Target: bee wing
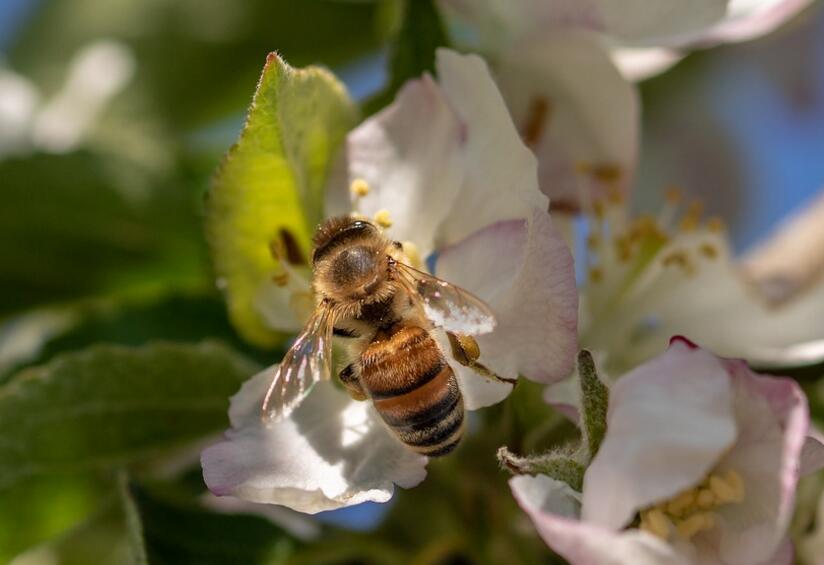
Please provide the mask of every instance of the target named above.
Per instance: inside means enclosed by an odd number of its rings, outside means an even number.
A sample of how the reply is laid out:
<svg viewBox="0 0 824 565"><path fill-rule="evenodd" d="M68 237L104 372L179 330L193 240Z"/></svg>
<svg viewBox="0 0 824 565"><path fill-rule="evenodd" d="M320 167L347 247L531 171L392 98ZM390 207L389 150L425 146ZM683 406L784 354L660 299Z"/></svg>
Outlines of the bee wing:
<svg viewBox="0 0 824 565"><path fill-rule="evenodd" d="M411 292L418 297L426 316L433 324L447 331L469 335L477 335L491 332L495 328L496 322L494 314L482 300L466 290L402 263L397 263L400 278Z"/></svg>
<svg viewBox="0 0 824 565"><path fill-rule="evenodd" d="M329 308L322 304L315 312L284 356L280 364L270 368L272 379L262 405L262 416L265 421L277 421L286 417L302 402L317 382L331 378L331 342L334 322Z"/></svg>

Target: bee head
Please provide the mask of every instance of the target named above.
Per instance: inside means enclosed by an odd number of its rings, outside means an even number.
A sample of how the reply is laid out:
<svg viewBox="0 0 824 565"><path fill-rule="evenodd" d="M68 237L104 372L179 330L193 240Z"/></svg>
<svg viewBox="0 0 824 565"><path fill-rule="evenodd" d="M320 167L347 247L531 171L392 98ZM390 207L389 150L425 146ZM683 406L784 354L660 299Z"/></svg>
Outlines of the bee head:
<svg viewBox="0 0 824 565"><path fill-rule="evenodd" d="M386 242L377 228L371 223L365 220L346 218L333 218L320 227L315 237L315 250L313 256L316 286L325 295L340 301L345 300L358 300L366 297L376 291L386 279L387 265Z"/></svg>

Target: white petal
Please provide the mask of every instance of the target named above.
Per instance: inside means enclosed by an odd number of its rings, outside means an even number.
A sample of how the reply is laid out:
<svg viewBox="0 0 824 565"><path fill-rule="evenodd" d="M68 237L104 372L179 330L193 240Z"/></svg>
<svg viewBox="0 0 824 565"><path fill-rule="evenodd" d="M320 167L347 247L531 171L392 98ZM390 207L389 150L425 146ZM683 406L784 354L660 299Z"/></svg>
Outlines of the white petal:
<svg viewBox="0 0 824 565"><path fill-rule="evenodd" d="M461 55L446 49L438 49L436 59L439 81L446 97L464 125L465 145L463 156L464 177L462 186L448 220L440 228L440 244L445 245L457 242L481 228L503 220L530 217L533 208L548 209L548 200L538 189L536 159L520 139L505 104L483 60L476 55Z"/></svg>
<svg viewBox="0 0 824 565"><path fill-rule="evenodd" d="M620 378L611 390L607 433L599 451L586 472L584 481L583 518L615 530L627 525L638 510L658 501L666 499L701 481L735 440L736 426L732 410L732 393L729 378L723 364L711 354L678 340L665 353Z"/></svg>
<svg viewBox="0 0 824 565"><path fill-rule="evenodd" d="M718 24L703 34L700 40L703 45L724 42L744 41L755 38L768 33L785 23L813 2L811 0L731 0L727 16Z"/></svg>
<svg viewBox="0 0 824 565"><path fill-rule="evenodd" d="M652 46L665 46L670 44L674 38L703 29L719 21L725 16L729 0L593 0L598 7L604 30L611 36L632 44Z"/></svg>
<svg viewBox="0 0 824 565"><path fill-rule="evenodd" d="M685 565L690 562L660 539L639 530L631 530L624 532L614 532L577 519L577 512L580 506L579 495L566 484L542 475L534 477L523 475L510 479L510 486L516 499L521 507L530 517L542 538L551 548L570 562L579 565L646 565L681 564Z"/></svg>
<svg viewBox="0 0 824 565"><path fill-rule="evenodd" d="M734 446L718 465L720 473L730 468L739 473L743 479L746 494L743 502L719 508L719 553L724 562L733 565L747 565L772 554L780 547L792 514L796 486L799 474L801 452L805 441L809 422L806 400L798 385L790 379L759 376L752 372L742 361L726 362L733 379L734 407L739 436Z"/></svg>
<svg viewBox="0 0 824 565"><path fill-rule="evenodd" d="M613 49L611 54L614 63L626 79L635 82L639 82L668 70L680 61L684 57L681 53L673 49L652 47L642 48L619 47Z"/></svg>
<svg viewBox="0 0 824 565"><path fill-rule="evenodd" d="M498 223L477 232L463 241L442 251L436 263L436 274L474 293L489 304L497 318L498 324L493 333L476 337L481 351L480 361L503 377L516 378L519 374L540 382L552 382L568 376L572 368L577 347L577 298L571 254L546 212L536 210L529 222L517 220ZM470 378L464 382L470 387Z"/></svg>
<svg viewBox="0 0 824 565"><path fill-rule="evenodd" d="M353 401L330 382L319 383L306 400L287 420L266 427L260 420L260 405L266 386L265 373L248 381L233 399L230 413L233 429L227 432L226 440L205 450L202 455L205 483L216 495L230 495L254 502L281 504L303 512L312 513L370 501L385 502L392 496L395 484L407 488L417 485L424 478L426 459L405 448L381 423L370 403Z"/></svg>
<svg viewBox="0 0 824 565"><path fill-rule="evenodd" d="M515 45L501 56L496 67L500 87L515 122L539 160L539 180L541 189L555 205L577 208L581 199L586 203L594 197L603 197L608 188L623 190L631 183L637 157L639 132L639 103L636 88L623 77L613 63L599 36L586 30L557 30ZM613 171L599 179L596 175L581 173L582 166ZM545 112L539 109L545 103Z"/></svg>
<svg viewBox="0 0 824 565"><path fill-rule="evenodd" d="M333 181L328 198L327 207L330 214L349 213L352 204L340 210L341 192L348 191L349 183L356 179L363 179L370 185L370 193L359 202L358 211L371 218L380 210L387 210L393 223L387 234L398 241L413 241L425 257L432 250L437 229L452 213L452 205L458 195L463 175L461 156L465 143L463 126L438 87L428 75L418 80L408 82L392 104L367 120L347 136L345 178Z"/></svg>

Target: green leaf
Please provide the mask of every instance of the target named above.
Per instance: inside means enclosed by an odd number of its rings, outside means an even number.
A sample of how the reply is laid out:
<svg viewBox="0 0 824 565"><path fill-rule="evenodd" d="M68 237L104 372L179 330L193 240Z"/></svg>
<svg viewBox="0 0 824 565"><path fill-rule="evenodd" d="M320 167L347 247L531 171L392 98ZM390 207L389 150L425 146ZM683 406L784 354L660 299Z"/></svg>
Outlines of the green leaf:
<svg viewBox="0 0 824 565"><path fill-rule="evenodd" d="M580 350L578 357L578 373L581 390L582 411L581 416L581 428L590 461L596 454L607 431L607 415L609 399L609 389L600 381L591 353L586 350Z"/></svg>
<svg viewBox="0 0 824 565"><path fill-rule="evenodd" d="M511 472L515 474L528 474L533 475L542 474L566 483L576 491L582 492L583 479L586 468L576 457L574 453L566 453L561 451L531 456L518 456L509 451L508 447L502 447L498 450L497 457L501 464Z"/></svg>
<svg viewBox="0 0 824 565"><path fill-rule="evenodd" d="M59 356L46 365L25 370L0 387L0 492L14 488L20 481L62 472L109 468L141 460L223 429L227 426L228 399L258 367L218 344L209 342L196 345L158 343L136 348L117 346L96 346L81 352Z"/></svg>
<svg viewBox="0 0 824 565"><path fill-rule="evenodd" d="M437 48L450 45L438 11L433 0L403 0L400 29L391 44L389 58L389 83L386 88L365 104L367 113L374 113L394 99L396 93L407 80L420 77L424 72L435 74L435 53Z"/></svg>
<svg viewBox="0 0 824 565"><path fill-rule="evenodd" d="M206 202L206 228L216 270L226 289L230 317L243 336L256 344L265 346L277 343L278 335L266 326L254 303L263 285L270 284L278 266L270 251L270 244L291 241L299 247L304 259L309 256L311 232L323 216L323 196L329 170L346 134L356 122L357 113L342 84L323 68L311 67L301 70L293 69L274 53L268 57L239 140L230 150L218 172Z"/></svg>
<svg viewBox="0 0 824 565"><path fill-rule="evenodd" d="M7 563L16 555L29 548L61 535L89 519L110 497L111 490L106 483L88 474L62 474L45 477L38 477L16 482L13 488L0 491L0 562Z"/></svg>
<svg viewBox="0 0 824 565"><path fill-rule="evenodd" d="M65 155L37 155L0 161L3 204L0 208L0 316L18 312L28 307L103 294L146 294L170 287L202 287L211 283L200 223L196 213L197 201L195 192L183 186L153 177L136 181L141 172L119 160L103 159L85 150ZM139 183L130 189L123 177Z"/></svg>
<svg viewBox="0 0 824 565"><path fill-rule="evenodd" d="M127 507L134 509L134 518L141 522L135 530L141 537L149 562L155 565L185 565L189 564L212 565L242 563L251 565L285 563L297 545L286 533L265 519L255 516L238 514L228 515L211 512L163 488L142 486L130 481L126 495Z"/></svg>
<svg viewBox="0 0 824 565"><path fill-rule="evenodd" d="M440 16L433 0L405 0L405 12L399 34L393 43L390 58L390 83L395 91L408 79L418 77L427 72L434 74L435 70L435 52L437 48L445 46L449 44Z"/></svg>
<svg viewBox="0 0 824 565"><path fill-rule="evenodd" d="M165 295L121 300L95 300L58 308L37 311L31 316L10 320L10 326L4 329L4 336L11 342L15 340L37 339L38 332L42 333L43 344L39 349L17 359L0 358L0 385L13 374L26 367L45 363L56 355L67 351L83 349L96 343L105 343L137 346L152 341L198 342L208 339L218 339L260 363L270 363L278 356L251 347L239 337L229 322L224 303L217 293L181 293L174 292Z"/></svg>
<svg viewBox="0 0 824 565"><path fill-rule="evenodd" d="M149 562L145 545L144 536L144 532L138 508L129 490L129 479L126 471L121 471L118 475L117 481L118 485L118 492L122 510L124 515L132 563L136 565L148 565Z"/></svg>
<svg viewBox="0 0 824 565"><path fill-rule="evenodd" d="M97 0L50 0L38 3L29 22L16 34L8 55L12 68L29 76L49 92L64 79L63 62L93 39L108 38L123 42L136 55L136 76L123 96L148 101L158 112L150 118L160 118L174 133L238 113L249 101L248 87L259 72L259 56L273 49L298 66L321 62L330 66L345 63L378 48L384 31L376 28L378 2L331 2L327 0L207 0L188 2L177 0L124 0L102 4ZM146 113L128 113L134 105L114 110L135 129L145 128Z"/></svg>

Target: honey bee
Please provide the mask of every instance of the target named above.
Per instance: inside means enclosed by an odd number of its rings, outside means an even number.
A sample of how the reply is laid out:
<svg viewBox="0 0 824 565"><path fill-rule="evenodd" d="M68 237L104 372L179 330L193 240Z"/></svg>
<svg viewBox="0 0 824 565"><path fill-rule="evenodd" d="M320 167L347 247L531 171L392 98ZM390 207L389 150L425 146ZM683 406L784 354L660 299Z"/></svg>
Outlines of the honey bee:
<svg viewBox="0 0 824 565"><path fill-rule="evenodd" d="M285 417L298 406L316 382L331 378L331 345L333 336L345 338L349 345L350 362L339 373L338 378L353 399L371 401L388 429L404 444L416 452L430 457L446 455L458 445L464 430L464 405L457 379L432 331L437 326L447 333L453 358L487 378L514 384L513 380L499 377L477 361L480 354L477 343L469 334L489 333L495 326L495 318L487 305L467 291L405 264L402 244L389 239L370 221L348 217L334 217L320 226L313 239L314 249L312 257L313 287L317 302L314 312L279 365L270 369L273 376L261 409L265 421L275 421Z"/></svg>

